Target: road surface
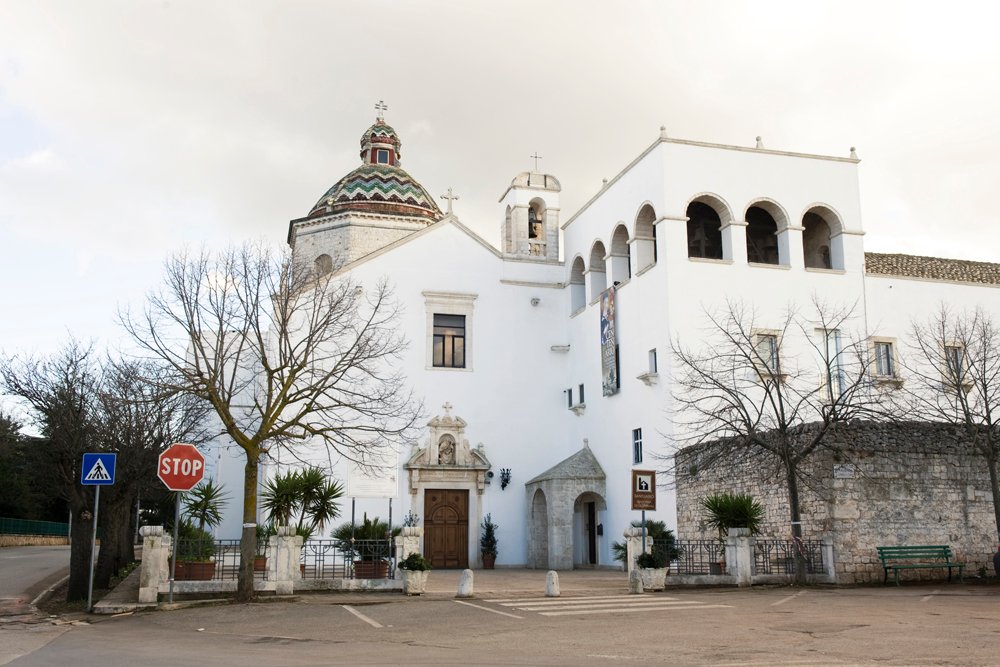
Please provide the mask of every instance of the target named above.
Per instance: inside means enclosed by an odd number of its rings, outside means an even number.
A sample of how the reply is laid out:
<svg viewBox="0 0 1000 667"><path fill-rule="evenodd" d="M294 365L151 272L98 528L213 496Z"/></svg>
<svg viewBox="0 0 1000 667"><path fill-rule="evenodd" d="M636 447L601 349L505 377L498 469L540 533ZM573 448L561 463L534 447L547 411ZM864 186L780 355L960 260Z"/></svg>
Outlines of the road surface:
<svg viewBox="0 0 1000 667"><path fill-rule="evenodd" d="M68 574L70 558L70 546L65 546L0 547L0 617L30 613L30 603L37 595Z"/></svg>

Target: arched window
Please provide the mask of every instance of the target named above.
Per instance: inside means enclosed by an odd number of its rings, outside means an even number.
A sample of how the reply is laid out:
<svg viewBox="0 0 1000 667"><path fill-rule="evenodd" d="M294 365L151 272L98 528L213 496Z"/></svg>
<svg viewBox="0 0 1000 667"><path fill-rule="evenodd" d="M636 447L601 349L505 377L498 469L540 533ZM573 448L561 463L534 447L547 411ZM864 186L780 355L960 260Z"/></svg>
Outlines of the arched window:
<svg viewBox="0 0 1000 667"><path fill-rule="evenodd" d="M638 212L635 223L635 234L633 243L636 247L636 265L640 271L656 263L657 259L656 238L656 228L654 224L656 219L655 211L651 205L645 203Z"/></svg>
<svg viewBox="0 0 1000 667"><path fill-rule="evenodd" d="M545 205L543 200L536 198L531 200L528 207L528 228L527 233L530 255L545 255L546 245L545 222Z"/></svg>
<svg viewBox="0 0 1000 667"><path fill-rule="evenodd" d="M585 267L583 259L578 256L574 259L571 269L570 281L571 314L585 307L586 303L585 278Z"/></svg>
<svg viewBox="0 0 1000 667"><path fill-rule="evenodd" d="M600 241L596 241L593 246L590 254L589 269L588 273L590 280L590 300L593 301L599 298L600 294L607 288L607 284L605 262L606 250L604 244Z"/></svg>
<svg viewBox="0 0 1000 667"><path fill-rule="evenodd" d="M624 224L619 224L615 229L611 241L611 276L613 285L624 282L631 278L631 263L629 253L629 244L628 231Z"/></svg>
<svg viewBox="0 0 1000 667"><path fill-rule="evenodd" d="M838 216L830 209L824 206L815 206L805 213L802 220L802 234L804 262L805 268L838 269L844 269L842 224Z"/></svg>
<svg viewBox="0 0 1000 667"><path fill-rule="evenodd" d="M687 229L688 257L723 259L723 249L721 227L721 220L718 212L711 206L701 201L694 201L688 207L686 213L688 218Z"/></svg>
<svg viewBox="0 0 1000 667"><path fill-rule="evenodd" d="M777 223L771 213L756 204L748 209L745 216L747 224L746 233L747 260L752 263L779 265L778 228Z"/></svg>
<svg viewBox="0 0 1000 667"><path fill-rule="evenodd" d="M321 276L330 273L333 269L333 265L331 256L327 254L322 254L316 258L314 262L316 275Z"/></svg>

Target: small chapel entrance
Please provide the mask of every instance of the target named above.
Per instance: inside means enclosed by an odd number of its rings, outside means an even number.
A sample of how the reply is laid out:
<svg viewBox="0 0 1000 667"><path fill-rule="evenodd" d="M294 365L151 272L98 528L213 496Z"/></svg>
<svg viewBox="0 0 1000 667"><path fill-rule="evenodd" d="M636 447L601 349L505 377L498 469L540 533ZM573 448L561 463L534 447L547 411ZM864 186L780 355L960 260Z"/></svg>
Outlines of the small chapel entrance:
<svg viewBox="0 0 1000 667"><path fill-rule="evenodd" d="M434 568L467 568L469 560L468 527L469 494L467 490L427 489L424 497L425 518L424 522L425 536L424 555Z"/></svg>

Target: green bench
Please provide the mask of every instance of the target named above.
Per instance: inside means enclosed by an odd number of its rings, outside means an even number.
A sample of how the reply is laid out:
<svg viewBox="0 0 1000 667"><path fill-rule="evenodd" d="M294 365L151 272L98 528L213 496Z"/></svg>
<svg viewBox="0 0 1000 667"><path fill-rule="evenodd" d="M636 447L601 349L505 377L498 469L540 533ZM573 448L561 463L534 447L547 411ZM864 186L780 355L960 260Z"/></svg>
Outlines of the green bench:
<svg viewBox="0 0 1000 667"><path fill-rule="evenodd" d="M965 564L953 561L951 549L948 545L924 545L922 546L892 546L876 547L885 573L884 583L887 583L889 571L894 570L896 586L900 585L899 570L914 569L948 568L948 580L951 581L952 569L956 567L961 581Z"/></svg>

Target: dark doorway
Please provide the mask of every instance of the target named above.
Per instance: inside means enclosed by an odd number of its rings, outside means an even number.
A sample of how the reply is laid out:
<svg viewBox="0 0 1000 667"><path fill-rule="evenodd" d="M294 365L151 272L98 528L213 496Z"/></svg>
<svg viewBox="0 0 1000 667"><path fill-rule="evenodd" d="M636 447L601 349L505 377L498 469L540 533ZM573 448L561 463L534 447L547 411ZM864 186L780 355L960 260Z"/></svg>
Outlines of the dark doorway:
<svg viewBox="0 0 1000 667"><path fill-rule="evenodd" d="M586 512L586 527L588 550L588 564L592 565L596 565L597 563L596 504L595 502L585 502Z"/></svg>
<svg viewBox="0 0 1000 667"><path fill-rule="evenodd" d="M425 511L425 536L424 555L435 568L468 568L468 490L427 489L425 493L424 505Z"/></svg>

